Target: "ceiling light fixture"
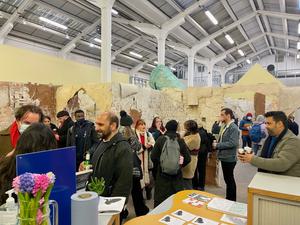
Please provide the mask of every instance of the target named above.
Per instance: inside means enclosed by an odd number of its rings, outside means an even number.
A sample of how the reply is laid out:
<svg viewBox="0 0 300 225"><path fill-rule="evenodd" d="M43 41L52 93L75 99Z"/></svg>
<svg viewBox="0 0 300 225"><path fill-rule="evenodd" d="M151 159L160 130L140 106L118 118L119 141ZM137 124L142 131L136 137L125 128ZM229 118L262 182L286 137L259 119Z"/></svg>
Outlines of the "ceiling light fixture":
<svg viewBox="0 0 300 225"><path fill-rule="evenodd" d="M250 59L248 59L245 61L249 64L251 64L251 63Z"/></svg>
<svg viewBox="0 0 300 225"><path fill-rule="evenodd" d="M96 46L92 43L89 43L89 47L94 48Z"/></svg>
<svg viewBox="0 0 300 225"><path fill-rule="evenodd" d="M226 34L225 37L230 44L234 44L234 41L229 34Z"/></svg>
<svg viewBox="0 0 300 225"><path fill-rule="evenodd" d="M297 44L297 49L300 50L300 41L298 41Z"/></svg>
<svg viewBox="0 0 300 225"><path fill-rule="evenodd" d="M177 70L173 67L171 67L169 68L173 71L175 71Z"/></svg>
<svg viewBox="0 0 300 225"><path fill-rule="evenodd" d="M119 14L117 10L113 9L111 10L112 14L117 15Z"/></svg>
<svg viewBox="0 0 300 225"><path fill-rule="evenodd" d="M64 25L58 23L48 19L44 17L39 17L40 20L44 22L48 23L52 25L65 30L69 28L68 27Z"/></svg>
<svg viewBox="0 0 300 225"><path fill-rule="evenodd" d="M157 65L159 63L157 61L153 61L155 62L153 63Z"/></svg>
<svg viewBox="0 0 300 225"><path fill-rule="evenodd" d="M298 34L300 34L300 21L298 24Z"/></svg>
<svg viewBox="0 0 300 225"><path fill-rule="evenodd" d="M138 58L143 58L143 56L135 52L130 51L129 54Z"/></svg>
<svg viewBox="0 0 300 225"><path fill-rule="evenodd" d="M100 43L102 42L102 40L98 38L94 38L94 41Z"/></svg>
<svg viewBox="0 0 300 225"><path fill-rule="evenodd" d="M70 39L70 37L67 33L65 37L66 39Z"/></svg>
<svg viewBox="0 0 300 225"><path fill-rule="evenodd" d="M23 18L22 22L25 26L27 23L28 22L24 19Z"/></svg>
<svg viewBox="0 0 300 225"><path fill-rule="evenodd" d="M243 51L240 49L239 48L238 53L242 56L244 56L245 55Z"/></svg>
<svg viewBox="0 0 300 225"><path fill-rule="evenodd" d="M207 10L205 10L205 13L206 15L211 21L214 25L217 25L218 23L217 19L213 16L211 12Z"/></svg>
<svg viewBox="0 0 300 225"><path fill-rule="evenodd" d="M146 65L149 66L153 68L157 67L156 66L149 64Z"/></svg>
<svg viewBox="0 0 300 225"><path fill-rule="evenodd" d="M300 54L297 54L296 58L299 59L300 59Z"/></svg>

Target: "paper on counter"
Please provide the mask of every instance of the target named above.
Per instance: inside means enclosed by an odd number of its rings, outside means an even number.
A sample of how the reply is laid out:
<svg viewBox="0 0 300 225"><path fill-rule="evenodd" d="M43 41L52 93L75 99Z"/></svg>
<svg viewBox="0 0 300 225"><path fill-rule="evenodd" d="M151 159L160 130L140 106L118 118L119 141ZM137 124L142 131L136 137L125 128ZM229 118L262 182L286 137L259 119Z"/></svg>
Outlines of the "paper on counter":
<svg viewBox="0 0 300 225"><path fill-rule="evenodd" d="M239 217L232 216L224 214L221 219L221 221L237 225L246 225L247 223L247 219Z"/></svg>
<svg viewBox="0 0 300 225"><path fill-rule="evenodd" d="M186 221L179 219L169 215L166 215L161 219L158 221L164 224L171 225L183 225Z"/></svg>

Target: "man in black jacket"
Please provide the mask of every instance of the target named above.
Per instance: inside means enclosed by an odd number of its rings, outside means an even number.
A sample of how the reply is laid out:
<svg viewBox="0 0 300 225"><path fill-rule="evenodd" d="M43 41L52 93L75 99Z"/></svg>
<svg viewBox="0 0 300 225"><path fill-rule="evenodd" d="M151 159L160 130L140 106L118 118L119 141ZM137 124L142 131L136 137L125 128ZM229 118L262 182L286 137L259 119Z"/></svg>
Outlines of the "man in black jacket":
<svg viewBox="0 0 300 225"><path fill-rule="evenodd" d="M74 124L74 123L71 118L68 112L64 110L57 113L57 118L59 122L59 127L57 133L58 137L58 147L61 148L66 147L67 141L67 135L69 128L73 126Z"/></svg>
<svg viewBox="0 0 300 225"><path fill-rule="evenodd" d="M103 141L98 145L92 157L91 162L94 170L93 175L94 179L96 177L99 179L104 178L105 182L105 189L102 195L108 197L120 196L128 198L131 190L133 169L133 160L131 148L128 142L118 131L119 121L118 117L114 114L110 112L106 112L101 114L96 120L96 131L100 133Z"/></svg>
<svg viewBox="0 0 300 225"><path fill-rule="evenodd" d="M295 121L295 117L293 115L289 115L288 118L288 129L292 131L297 137L299 133L299 127L297 123Z"/></svg>
<svg viewBox="0 0 300 225"><path fill-rule="evenodd" d="M74 125L68 130L67 139L67 146L76 146L76 168L77 170L79 166L82 161L84 161L84 156L87 151L95 144L99 142L98 136L93 123L85 119L85 116L84 111L80 110L75 111L75 117L76 121Z"/></svg>

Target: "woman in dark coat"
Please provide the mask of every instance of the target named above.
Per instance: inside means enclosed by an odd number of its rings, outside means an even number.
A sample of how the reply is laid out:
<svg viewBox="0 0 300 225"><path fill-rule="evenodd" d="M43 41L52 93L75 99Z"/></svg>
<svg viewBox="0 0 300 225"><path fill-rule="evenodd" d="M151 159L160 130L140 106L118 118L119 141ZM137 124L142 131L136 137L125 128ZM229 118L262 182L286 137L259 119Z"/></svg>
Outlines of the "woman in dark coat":
<svg viewBox="0 0 300 225"><path fill-rule="evenodd" d="M151 158L155 167L157 172L156 175L156 180L154 198L154 207L158 206L162 202L170 196L184 189L183 184L183 179L181 169L179 169L177 175L169 175L162 172L160 164L160 158L162 151L164 145L167 139L165 136L167 136L171 139L177 139L180 149L180 154L183 158L181 166L183 167L187 165L191 160L191 158L187 147L183 139L181 139L177 133L178 123L174 120L170 120L166 125L166 131L165 135L159 137L156 142L152 151ZM182 161L179 158L178 161Z"/></svg>

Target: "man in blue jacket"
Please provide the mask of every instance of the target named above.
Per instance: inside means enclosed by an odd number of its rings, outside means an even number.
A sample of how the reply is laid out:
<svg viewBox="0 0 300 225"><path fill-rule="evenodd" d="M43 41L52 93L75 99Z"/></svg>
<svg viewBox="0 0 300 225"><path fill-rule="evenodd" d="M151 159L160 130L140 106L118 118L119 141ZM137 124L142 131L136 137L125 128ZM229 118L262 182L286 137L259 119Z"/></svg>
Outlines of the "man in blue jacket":
<svg viewBox="0 0 300 225"><path fill-rule="evenodd" d="M237 149L239 145L239 131L237 126L234 122L234 118L232 109L227 108L221 109L221 119L225 126L222 130L219 136L218 143L213 143L213 148L218 149L218 158L221 162L224 180L226 184L226 199L236 201L236 185L234 177L234 169L236 164L237 158Z"/></svg>

